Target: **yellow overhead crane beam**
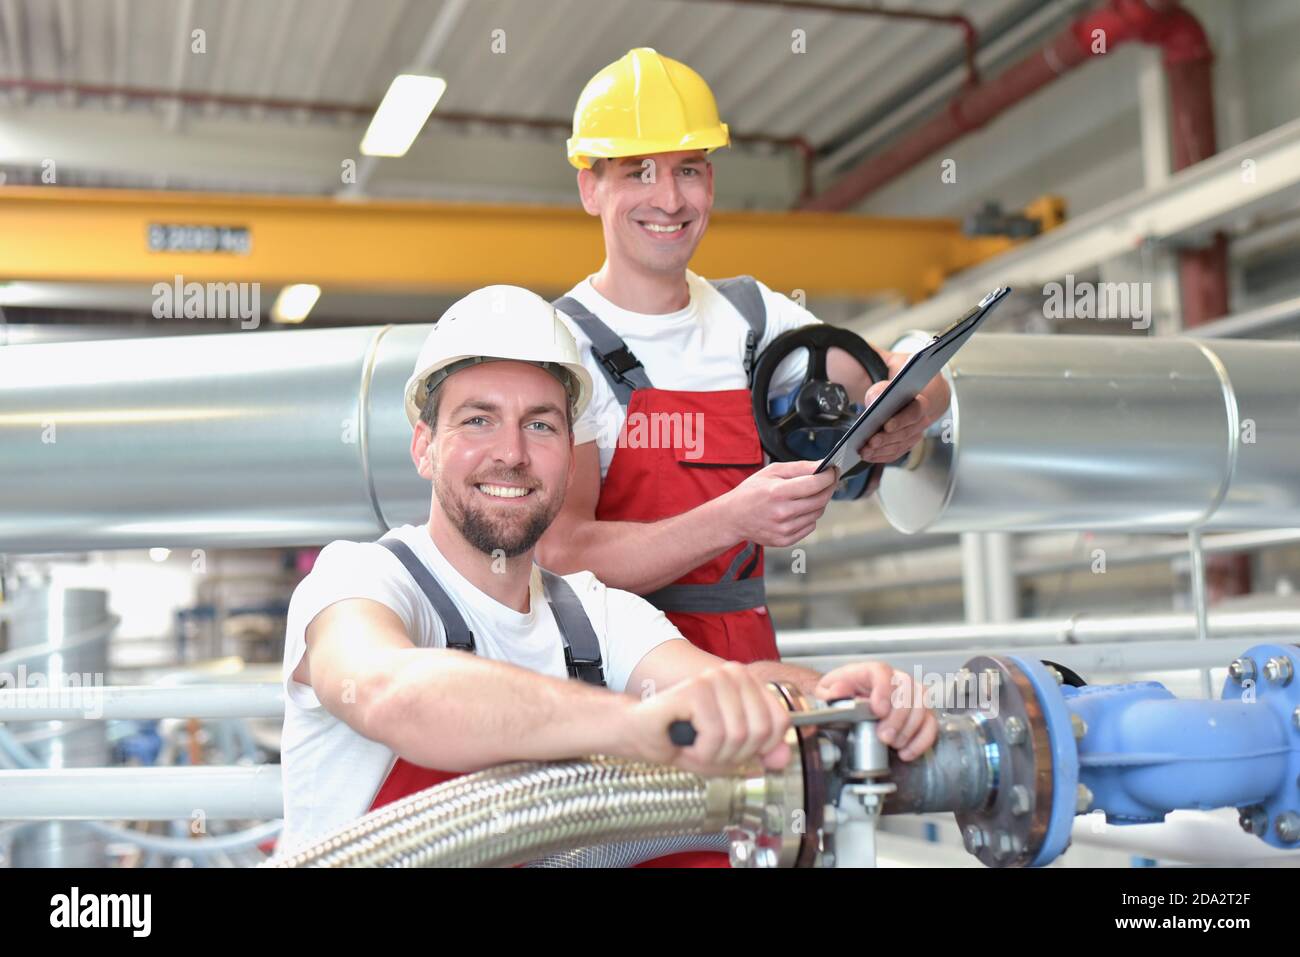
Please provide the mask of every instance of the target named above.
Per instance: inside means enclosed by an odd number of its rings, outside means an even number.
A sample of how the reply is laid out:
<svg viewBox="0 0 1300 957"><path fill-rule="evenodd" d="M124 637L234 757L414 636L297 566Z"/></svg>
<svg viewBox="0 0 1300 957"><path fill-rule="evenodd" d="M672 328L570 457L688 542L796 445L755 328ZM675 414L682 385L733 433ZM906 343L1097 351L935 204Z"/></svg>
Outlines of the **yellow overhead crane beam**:
<svg viewBox="0 0 1300 957"><path fill-rule="evenodd" d="M491 283L512 283L556 294L597 269L604 257L600 224L579 208L338 199L334 198L0 186L0 280L149 283L170 282L179 274L188 282L315 283L326 289L393 291L460 291ZM707 277L752 274L780 291L860 297L894 291L913 301L933 293L945 276L1003 252L1014 244L1005 237L965 237L957 220L876 218L840 213L716 211L691 267Z"/></svg>

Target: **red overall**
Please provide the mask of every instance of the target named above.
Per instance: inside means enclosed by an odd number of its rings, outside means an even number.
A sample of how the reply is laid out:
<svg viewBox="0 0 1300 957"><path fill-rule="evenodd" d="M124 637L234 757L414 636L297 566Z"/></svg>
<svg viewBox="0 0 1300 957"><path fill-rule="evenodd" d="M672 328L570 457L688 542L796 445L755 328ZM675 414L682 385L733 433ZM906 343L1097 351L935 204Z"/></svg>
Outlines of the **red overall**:
<svg viewBox="0 0 1300 957"><path fill-rule="evenodd" d="M627 420L601 490L596 512L597 520L651 522L682 514L726 493L762 467L763 453L753 418L751 393L746 389L699 392L652 389L634 389L627 407ZM695 646L723 658L744 663L779 658L774 631L765 605L722 612L665 611L668 617ZM673 585L701 585L728 580L763 579L763 549L743 542L686 574ZM682 423L679 434L666 426L676 414ZM673 443L643 441L648 438L661 439L672 433ZM742 552L753 554L735 565ZM685 426L689 416L694 431ZM645 596L657 605L654 594ZM691 441L675 441L678 435Z"/></svg>

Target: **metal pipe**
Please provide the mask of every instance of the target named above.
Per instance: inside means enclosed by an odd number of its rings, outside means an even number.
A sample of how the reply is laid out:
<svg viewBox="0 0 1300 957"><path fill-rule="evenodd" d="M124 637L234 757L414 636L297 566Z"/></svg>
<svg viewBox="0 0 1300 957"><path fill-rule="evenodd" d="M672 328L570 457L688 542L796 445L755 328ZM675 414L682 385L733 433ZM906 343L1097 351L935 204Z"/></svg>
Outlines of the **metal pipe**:
<svg viewBox="0 0 1300 957"><path fill-rule="evenodd" d="M515 762L480 771L418 793L370 813L306 847L290 851L268 863L270 867L499 866L522 863L575 847L619 841L681 835L715 833L740 824L754 796L745 794L748 787L763 795L766 777L751 778L742 774L708 779L673 768L598 756L587 759L561 762Z"/></svg>
<svg viewBox="0 0 1300 957"><path fill-rule="evenodd" d="M1012 620L1018 615L1017 588L1012 560L1010 536L1004 532L964 533L960 539L962 573L961 577L966 620L971 623L996 622Z"/></svg>
<svg viewBox="0 0 1300 957"><path fill-rule="evenodd" d="M1191 641L1197 637L1196 615L1189 613L1103 617L1078 615L1062 618L1024 619L1011 622L974 624L930 624L843 629L779 631L777 644L783 658L832 655L872 655L943 651L980 651L993 646L1005 649L1043 645L1073 646L1143 640L1148 643ZM1211 611L1207 618L1210 639L1277 638L1300 635L1300 608L1262 611Z"/></svg>
<svg viewBox="0 0 1300 957"><path fill-rule="evenodd" d="M116 827L95 822L84 822L83 825L116 842L124 841L135 844L146 851L188 858L203 858L256 847L277 836L282 830L282 822L277 820L256 825L237 832L202 836L170 837L127 828Z"/></svg>
<svg viewBox="0 0 1300 957"><path fill-rule="evenodd" d="M975 651L992 655L1007 654L1054 661L1089 677L1101 674L1110 675L1221 667L1241 651L1241 637L1212 639L1205 642L1133 641L1077 645L1048 644L1038 645L1008 645L995 641L977 649L959 649L927 652L915 651L886 652L871 656L912 674L918 667L923 674L956 674ZM861 661L861 652L848 654L786 657L786 661L823 672L843 665Z"/></svg>
<svg viewBox="0 0 1300 957"><path fill-rule="evenodd" d="M79 697L81 686L103 684L108 667L108 640L119 619L108 612L108 594L101 590L47 586L35 588L17 588L9 597L11 612L9 623L11 651L0 658L4 662L22 661L13 674L2 671L4 683L10 686L39 683L46 689L71 690ZM16 718L31 744L21 755L50 768L79 768L103 766L110 757L105 725L81 722L45 721L40 715L30 714ZM105 864L105 843L102 837L51 819L25 830L14 840L12 864L21 867L97 867Z"/></svg>
<svg viewBox="0 0 1300 957"><path fill-rule="evenodd" d="M855 4L827 2L823 0L722 0L736 5L773 7L800 13L815 12L854 16L879 17L913 21L960 28L963 35L963 55L968 85L974 86L979 80L976 58L979 47L979 35L974 23L967 16L957 13L942 13L883 6L864 6Z"/></svg>
<svg viewBox="0 0 1300 957"><path fill-rule="evenodd" d="M1092 806L1104 810L1110 819L1137 822L1160 821L1169 810L1220 807L1244 807L1279 800L1285 808L1295 784L1290 698L1270 707L1271 687L1257 697L1202 700L1177 699L1164 686L1150 681L1111 686L1092 685L1083 693L1066 694L1065 705L1086 730L1078 742L1079 780L1093 794Z"/></svg>
<svg viewBox="0 0 1300 957"><path fill-rule="evenodd" d="M1076 529L1162 531L1300 526L1300 459L1292 453L1300 444L1300 399L1293 371L1300 366L1300 343L1089 336L1037 336L977 335L944 370L952 389L950 428L927 438L915 467L886 469L878 492L882 511L895 527L906 532Z"/></svg>
<svg viewBox="0 0 1300 957"><path fill-rule="evenodd" d="M1004 532L990 532L982 535L986 565L984 584L987 590L989 620L993 622L1003 622L1016 619L1019 614L1018 585L1015 576L1012 552L1012 535Z"/></svg>
<svg viewBox="0 0 1300 957"><path fill-rule="evenodd" d="M1190 579L1192 603L1195 614L1198 640L1208 640L1209 636L1208 614L1209 602L1206 574L1206 562L1200 532L1194 529L1188 535L1191 561ZM1212 698L1211 674L1206 668L1201 675L1203 697Z"/></svg>
<svg viewBox="0 0 1300 957"><path fill-rule="evenodd" d="M1163 49L1172 92L1176 86L1186 90L1178 116L1191 116L1195 94L1209 92L1196 83L1197 75L1177 66L1194 63L1199 55L1208 65L1210 54L1198 21L1175 3L1159 0L1113 0L1108 5L1083 14L1041 48L992 79L963 89L943 110L836 180L826 189L802 205L807 209L829 211L848 209L942 147L979 128L1072 69L1119 44L1136 40L1159 44ZM1106 42L1100 51L1095 44L1095 31L1101 30ZM1212 100L1208 107L1196 107L1197 117L1212 109ZM1200 52L1192 41L1199 32Z"/></svg>
<svg viewBox="0 0 1300 957"><path fill-rule="evenodd" d="M1156 45L1161 51L1169 93L1174 171L1193 165L1216 153L1212 72L1213 56L1205 31L1196 17L1173 0L1114 0L1077 18L1043 47L985 83L967 85L946 108L840 177L824 191L803 203L803 208L823 211L848 209L943 147L974 131L1089 59L1112 51L1116 45L1136 41ZM1205 247L1178 252L1183 324L1191 328L1226 314L1228 308L1226 235L1217 232Z"/></svg>
<svg viewBox="0 0 1300 957"><path fill-rule="evenodd" d="M1181 170L1214 155L1217 149L1212 69L1213 57L1206 34L1195 16L1179 7L1166 14L1156 33L1156 42L1161 46L1169 91L1170 125L1174 171ZM1217 231L1202 248L1182 249L1178 253L1182 325L1186 328L1192 328L1225 315L1229 311L1227 235Z"/></svg>
<svg viewBox="0 0 1300 957"><path fill-rule="evenodd" d="M909 814L943 811L977 810L985 805L997 784L997 774L992 764L992 751L980 721L970 715L945 714L940 717L939 735L933 747L921 757L909 762L900 761L894 751L890 753L890 780L897 789L885 796L882 814Z"/></svg>
<svg viewBox="0 0 1300 957"><path fill-rule="evenodd" d="M0 770L0 820L61 821L92 820L190 820L200 814L207 819L268 820L282 818L281 769L277 764L251 767L196 767L76 768L32 770Z"/></svg>
<svg viewBox="0 0 1300 957"><path fill-rule="evenodd" d="M411 431L401 404L402 389L429 324L13 346L0 352L0 459L6 463L6 480L0 488L0 552L39 552L138 547L249 547L323 544L338 538L371 541L392 525L425 520L430 491L412 467L407 450Z"/></svg>
<svg viewBox="0 0 1300 957"><path fill-rule="evenodd" d="M208 719L227 718L283 717L285 696L278 682L223 685L171 687L148 686L84 687L59 689L33 688L0 690L0 722L48 720L148 720L177 717Z"/></svg>
<svg viewBox="0 0 1300 957"><path fill-rule="evenodd" d="M71 826L81 827L108 841L133 843L149 852L199 858L250 848L276 836L282 830L282 821L276 820L235 832L201 837L189 836L181 838L156 835L132 828L103 823L96 820L81 820L74 822L48 822L26 821L14 826L25 833L53 826L64 828ZM42 769L36 757L14 738L7 728L0 728L0 766L30 769Z"/></svg>
<svg viewBox="0 0 1300 957"><path fill-rule="evenodd" d="M860 576L822 581L815 584L795 583L790 575L770 575L766 591L769 601L806 601L908 587L953 584L963 579L956 549L947 546L925 547L926 536L910 538L915 546L911 555L874 560ZM1014 559L1014 576L1019 579L1089 568L1103 555L1106 569L1176 560L1186 555L1186 543L1180 538L1141 548L1100 538L1089 539L1086 555L1027 552ZM1300 544L1300 530L1276 530L1215 534L1202 538L1202 550L1206 555L1278 548ZM856 548L852 539L827 541L837 546L831 556L814 544L807 545L807 559L815 565L823 561L870 557L877 552L866 544Z"/></svg>
<svg viewBox="0 0 1300 957"><path fill-rule="evenodd" d="M963 533L960 538L961 574L964 614L967 622L973 624L987 623L990 619L988 607L988 592L985 586L985 559L982 539L978 533Z"/></svg>

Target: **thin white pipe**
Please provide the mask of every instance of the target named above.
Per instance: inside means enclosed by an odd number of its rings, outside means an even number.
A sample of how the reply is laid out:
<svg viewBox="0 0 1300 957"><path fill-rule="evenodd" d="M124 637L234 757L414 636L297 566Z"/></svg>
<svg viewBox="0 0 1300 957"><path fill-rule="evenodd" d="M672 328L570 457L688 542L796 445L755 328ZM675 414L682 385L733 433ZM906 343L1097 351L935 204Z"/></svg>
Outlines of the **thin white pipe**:
<svg viewBox="0 0 1300 957"><path fill-rule="evenodd" d="M986 571L983 540L979 533L968 532L960 535L961 575L964 613L967 623L974 625L985 624L990 621L988 590L985 583Z"/></svg>
<svg viewBox="0 0 1300 957"><path fill-rule="evenodd" d="M978 624L929 624L848 629L815 629L782 631L777 637L782 657L895 653L906 651L928 652L993 646L1002 648L1058 644L1064 646L1103 642L1144 641L1156 643L1196 638L1197 633L1196 616L1188 613L1093 618L1081 615L1064 618L1023 619L1010 622ZM1217 611L1208 615L1210 638L1250 638L1300 635L1300 610L1276 609L1260 611Z"/></svg>
<svg viewBox="0 0 1300 957"><path fill-rule="evenodd" d="M218 820L222 819L267 820L283 817L281 770L279 764L250 767L84 768L0 771L0 820Z"/></svg>
<svg viewBox="0 0 1300 957"><path fill-rule="evenodd" d="M1010 655L1039 660L1048 659L1079 672L1085 679L1092 680L1095 676L1224 667L1247 648L1242 638L1221 638L1204 641L1132 641L1106 644L1009 646L995 641L981 647L930 652L899 651L866 655L862 654L814 656L783 656L784 661L819 671L825 671L869 657L889 664L910 674L918 667L924 675L956 673L969 659L978 655Z"/></svg>
<svg viewBox="0 0 1300 957"><path fill-rule="evenodd" d="M282 822L278 820L267 822L236 832L198 838L167 837L93 820L85 820L77 823L110 840L131 842L154 854L182 855L192 858L203 858L210 853L250 848L276 836L282 828ZM40 769L33 755L15 741L6 729L0 727L0 751L9 750L8 759L0 754L0 765L9 766L12 761L21 768ZM28 819L9 826L9 834L38 822ZM0 829L0 841L7 836L5 829Z"/></svg>
<svg viewBox="0 0 1300 957"><path fill-rule="evenodd" d="M945 536L931 535L941 543L928 547L922 544L926 537L918 536L913 548L903 556L893 555L886 559L872 559L873 555L893 547L877 547L868 536L850 535L843 538L810 540L803 546L811 563L832 562L857 558L870 559L860 577L834 579L817 584L792 583L793 576L769 576L767 594L770 600L803 601L908 587L950 584L963 579L958 547L941 544ZM1062 551L1056 543L1065 539L1063 532L1016 536L1022 542L1021 553L1014 558L1013 571L1015 579L1085 569L1096 562L1095 549L1103 549L1107 568L1168 561L1180 558L1187 553L1186 537L1181 536L1138 548L1120 539L1096 538L1085 552L1079 553L1077 542L1071 551ZM1292 529L1256 532L1222 533L1202 536L1202 552L1212 554L1287 547L1300 543L1300 532ZM769 567L789 566L789 550L769 550Z"/></svg>
<svg viewBox="0 0 1300 957"><path fill-rule="evenodd" d="M1196 623L1198 640L1209 640L1208 610L1209 602L1206 575L1206 567L1200 531L1192 528L1188 533L1191 559L1191 584L1192 600ZM1203 698L1212 698L1211 676L1208 669L1202 671L1201 678Z"/></svg>
<svg viewBox="0 0 1300 957"><path fill-rule="evenodd" d="M988 532L981 535L986 565L985 582L987 601L988 620L992 622L1004 622L1016 619L1019 614L1017 585L1014 570L1011 534L1006 532Z"/></svg>
<svg viewBox="0 0 1300 957"><path fill-rule="evenodd" d="M89 821L82 825L111 840L126 841L153 852L184 857L202 857L215 853L243 850L258 845L278 835L282 829L282 821L276 820L257 825L238 832L193 838L163 836Z"/></svg>
<svg viewBox="0 0 1300 957"><path fill-rule="evenodd" d="M149 686L34 688L0 690L0 721L32 721L102 719L147 720L175 717L208 719L231 718L282 717L284 712L283 691L278 683L243 683L239 684L185 686Z"/></svg>

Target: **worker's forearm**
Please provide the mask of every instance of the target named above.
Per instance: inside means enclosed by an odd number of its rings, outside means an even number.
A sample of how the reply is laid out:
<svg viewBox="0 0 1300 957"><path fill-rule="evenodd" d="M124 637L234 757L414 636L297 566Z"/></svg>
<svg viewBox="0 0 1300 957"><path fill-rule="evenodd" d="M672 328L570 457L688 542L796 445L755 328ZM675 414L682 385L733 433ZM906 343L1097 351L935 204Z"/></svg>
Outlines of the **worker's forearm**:
<svg viewBox="0 0 1300 957"><path fill-rule="evenodd" d="M357 711L338 715L365 735L388 746L401 757L419 765L453 771L475 770L512 760L554 760L594 753L621 754L625 749L623 729L633 698L576 682L552 678L512 665L445 649L399 649L384 655L369 674L357 681Z"/></svg>
<svg viewBox="0 0 1300 957"><path fill-rule="evenodd" d="M764 660L752 662L746 666L759 680L766 682L780 682L792 685L805 694L812 695L822 675L810 669L781 662Z"/></svg>
<svg viewBox="0 0 1300 957"><path fill-rule="evenodd" d="M733 547L740 540L728 517L728 505L723 496L705 503L683 514L653 522L641 523L620 521L576 520L556 525L544 541L540 556L543 564L555 571L566 573L579 570L590 570L606 585L640 594L646 594L670 584L688 572Z"/></svg>

